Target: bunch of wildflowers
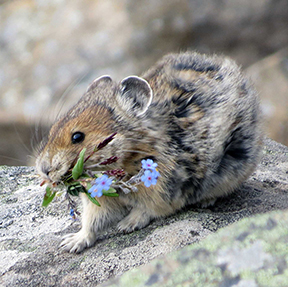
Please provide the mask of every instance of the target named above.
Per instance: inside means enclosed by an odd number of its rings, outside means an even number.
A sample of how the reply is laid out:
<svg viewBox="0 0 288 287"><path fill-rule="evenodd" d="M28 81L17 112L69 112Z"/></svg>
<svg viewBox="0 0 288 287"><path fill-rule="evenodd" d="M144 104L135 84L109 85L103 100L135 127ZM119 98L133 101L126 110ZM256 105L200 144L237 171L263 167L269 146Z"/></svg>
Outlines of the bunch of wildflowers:
<svg viewBox="0 0 288 287"><path fill-rule="evenodd" d="M103 165L108 165L117 161L119 157L113 156L100 163L84 168L84 164L94 153L106 146L109 142L113 140L116 133L114 133L99 144L89 156L85 158L86 149L84 148L80 153L77 161L71 171L70 175L66 176L63 182L67 189L66 198L68 201L68 207L70 210L71 219L76 220L76 214L79 214L75 201L71 199L70 195L74 196L78 196L80 192L86 193L87 197L96 205L100 206L100 204L96 198L104 196L116 197L119 196L118 191L122 191L126 194L130 192L137 192L138 190L137 185L144 183L145 187L149 187L156 184L160 175L156 168L157 168L157 164L151 159L145 159L141 160L142 168L139 173L132 177L127 181L122 180L126 175L125 170L121 169L108 170L101 172L94 172L90 169L96 167ZM45 206L49 205L55 196L56 192L53 188L47 186L42 205ZM44 181L41 185L45 183Z"/></svg>

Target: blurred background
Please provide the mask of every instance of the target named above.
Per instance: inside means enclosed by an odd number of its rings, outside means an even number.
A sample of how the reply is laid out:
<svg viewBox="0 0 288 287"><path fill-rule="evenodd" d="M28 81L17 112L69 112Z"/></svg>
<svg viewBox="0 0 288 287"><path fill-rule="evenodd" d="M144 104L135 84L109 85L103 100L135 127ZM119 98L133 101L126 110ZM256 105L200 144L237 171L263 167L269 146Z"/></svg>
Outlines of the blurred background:
<svg viewBox="0 0 288 287"><path fill-rule="evenodd" d="M131 0L48 0L0 0L0 164L17 165L33 164L33 149L59 113L65 112L85 91L89 83L103 74L110 74L117 82L129 75L139 75L152 65L162 56L167 53L194 50L204 53L213 53L224 54L236 60L253 80L260 94L267 136L288 146L288 0L139 0L135 1Z"/></svg>

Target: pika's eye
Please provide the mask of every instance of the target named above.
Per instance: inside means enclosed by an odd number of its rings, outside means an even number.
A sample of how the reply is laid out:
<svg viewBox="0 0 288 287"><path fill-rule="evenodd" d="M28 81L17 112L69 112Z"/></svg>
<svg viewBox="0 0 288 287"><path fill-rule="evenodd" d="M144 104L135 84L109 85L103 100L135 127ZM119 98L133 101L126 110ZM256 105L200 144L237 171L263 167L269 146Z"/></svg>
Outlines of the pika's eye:
<svg viewBox="0 0 288 287"><path fill-rule="evenodd" d="M81 132L77 132L73 133L71 140L73 145L74 144L75 144L83 142L85 138L85 134Z"/></svg>

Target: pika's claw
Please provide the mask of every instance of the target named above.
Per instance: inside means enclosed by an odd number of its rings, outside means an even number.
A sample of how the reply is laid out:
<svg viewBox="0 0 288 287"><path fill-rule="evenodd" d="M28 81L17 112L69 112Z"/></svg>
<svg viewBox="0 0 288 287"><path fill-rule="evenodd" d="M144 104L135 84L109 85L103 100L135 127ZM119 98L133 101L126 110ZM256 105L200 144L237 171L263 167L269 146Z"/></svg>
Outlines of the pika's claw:
<svg viewBox="0 0 288 287"><path fill-rule="evenodd" d="M79 232L65 235L62 239L64 239L63 240L59 246L60 249L71 253L78 253L82 252L85 248L90 247L95 243L96 239L91 236L85 236L81 230Z"/></svg>

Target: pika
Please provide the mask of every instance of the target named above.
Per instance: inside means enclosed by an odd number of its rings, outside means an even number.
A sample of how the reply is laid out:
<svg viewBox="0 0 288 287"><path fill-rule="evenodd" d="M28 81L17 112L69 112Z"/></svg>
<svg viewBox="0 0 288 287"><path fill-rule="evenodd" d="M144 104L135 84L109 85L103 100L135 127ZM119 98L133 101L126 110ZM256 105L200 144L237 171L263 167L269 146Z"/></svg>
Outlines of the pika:
<svg viewBox="0 0 288 287"><path fill-rule="evenodd" d="M118 224L119 230L127 232L146 227L152 219L171 215L185 206L197 203L206 206L214 204L217 198L230 194L251 175L257 165L261 153L262 133L258 95L250 83L243 75L239 67L230 59L214 55L209 56L191 52L176 54L170 54L164 57L153 67L140 77L130 76L117 83L108 76L103 76L95 80L76 104L61 118L54 123L36 161L36 167L39 174L46 182L57 184L71 167L81 150L85 147L90 155L96 145L112 134L117 133L113 141L89 158L87 164L92 164L116 155L120 159L113 164L113 168L125 169L127 179L138 173L141 168L141 160L149 158L158 164L160 176L156 185L148 188L141 184L136 192L125 194L119 190L119 197L102 197L98 199L101 207L95 206L84 193L80 195L83 204L82 227L79 232L65 236L60 246L69 252L79 252L95 243L99 232L112 224Z"/></svg>

